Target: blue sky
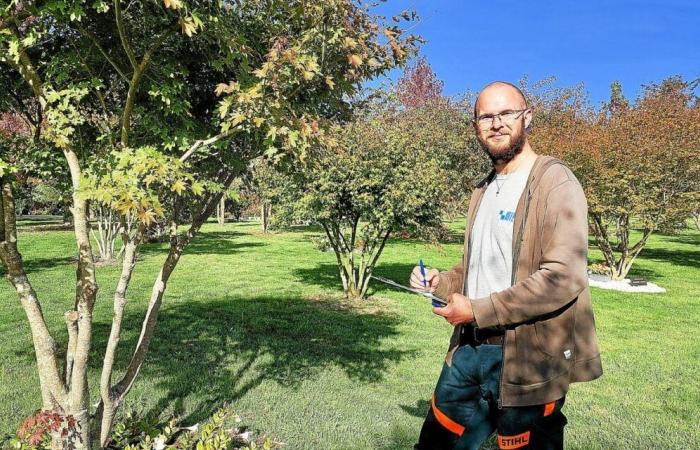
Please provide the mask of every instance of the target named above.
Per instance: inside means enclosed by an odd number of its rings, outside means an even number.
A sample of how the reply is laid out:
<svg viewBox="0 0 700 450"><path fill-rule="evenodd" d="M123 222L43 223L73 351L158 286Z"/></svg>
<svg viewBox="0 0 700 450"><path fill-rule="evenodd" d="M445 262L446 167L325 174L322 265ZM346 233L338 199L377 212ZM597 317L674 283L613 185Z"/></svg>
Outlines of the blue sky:
<svg viewBox="0 0 700 450"><path fill-rule="evenodd" d="M659 81L671 75L681 75L688 80L700 78L700 0L577 0L497 0L493 1L459 0L390 0L375 11L389 16L405 9L415 9L422 19L411 30L427 39L421 51L445 85L446 95L456 95L468 89L476 90L496 78L515 82L526 74L532 81L555 75L558 85L569 86L583 81L592 101L596 105L608 98L610 84L616 79L622 83L624 94L632 99L636 98L642 84ZM392 79L401 74L393 72Z"/></svg>

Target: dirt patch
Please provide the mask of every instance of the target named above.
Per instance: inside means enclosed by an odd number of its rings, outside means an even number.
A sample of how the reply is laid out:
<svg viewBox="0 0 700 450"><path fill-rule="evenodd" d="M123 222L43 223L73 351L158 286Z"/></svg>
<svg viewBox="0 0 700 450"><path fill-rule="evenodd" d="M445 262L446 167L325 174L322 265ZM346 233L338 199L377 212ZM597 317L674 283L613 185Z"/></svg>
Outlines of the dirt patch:
<svg viewBox="0 0 700 450"><path fill-rule="evenodd" d="M360 312L368 314L378 315L387 314L393 314L397 312L395 304L387 299L375 296L371 296L364 300L358 300L348 299L341 295L323 294L318 295L311 295L303 297L309 301L329 309L340 311L349 311Z"/></svg>

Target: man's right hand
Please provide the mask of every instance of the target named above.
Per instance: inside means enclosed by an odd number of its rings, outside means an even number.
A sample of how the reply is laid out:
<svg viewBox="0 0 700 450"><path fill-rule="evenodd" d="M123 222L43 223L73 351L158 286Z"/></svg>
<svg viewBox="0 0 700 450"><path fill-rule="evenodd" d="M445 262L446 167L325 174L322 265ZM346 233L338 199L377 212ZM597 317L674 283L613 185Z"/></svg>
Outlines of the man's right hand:
<svg viewBox="0 0 700 450"><path fill-rule="evenodd" d="M438 278L439 271L436 269L426 269L426 274L425 278L426 282L426 285L423 284L423 278L421 274L420 266L415 266L411 274L410 279L410 287L422 290L433 293L438 285L439 281L439 276Z"/></svg>

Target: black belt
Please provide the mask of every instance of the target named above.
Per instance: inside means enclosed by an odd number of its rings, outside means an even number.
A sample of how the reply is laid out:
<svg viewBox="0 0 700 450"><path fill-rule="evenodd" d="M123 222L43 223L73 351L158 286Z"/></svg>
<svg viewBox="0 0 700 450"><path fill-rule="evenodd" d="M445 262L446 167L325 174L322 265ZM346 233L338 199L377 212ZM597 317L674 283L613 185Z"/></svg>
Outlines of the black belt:
<svg viewBox="0 0 700 450"><path fill-rule="evenodd" d="M501 345L503 344L505 335L505 330L501 329L489 328L481 329L472 325L461 326L460 345L467 345L476 346L484 344Z"/></svg>

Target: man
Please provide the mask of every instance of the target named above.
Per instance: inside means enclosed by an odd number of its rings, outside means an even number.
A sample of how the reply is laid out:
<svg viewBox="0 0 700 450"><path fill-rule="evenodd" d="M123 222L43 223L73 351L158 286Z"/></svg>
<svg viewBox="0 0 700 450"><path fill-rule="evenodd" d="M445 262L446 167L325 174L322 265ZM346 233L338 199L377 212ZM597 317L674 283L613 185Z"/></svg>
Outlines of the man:
<svg viewBox="0 0 700 450"><path fill-rule="evenodd" d="M448 306L432 310L455 327L448 353L416 449L423 450L452 449L478 449L483 441L495 430L500 449L563 449L563 429L567 422L562 409L570 382L596 380L602 373L587 277L587 203L581 186L571 171L556 159L535 154L528 141L527 133L533 114L520 90L510 83L494 82L485 87L477 98L474 109L474 125L478 139L493 163L494 170L473 192L468 212L464 257L460 263L445 273L430 268L425 277L426 287L419 267L414 268L410 282L412 287L425 289L448 301Z"/></svg>

